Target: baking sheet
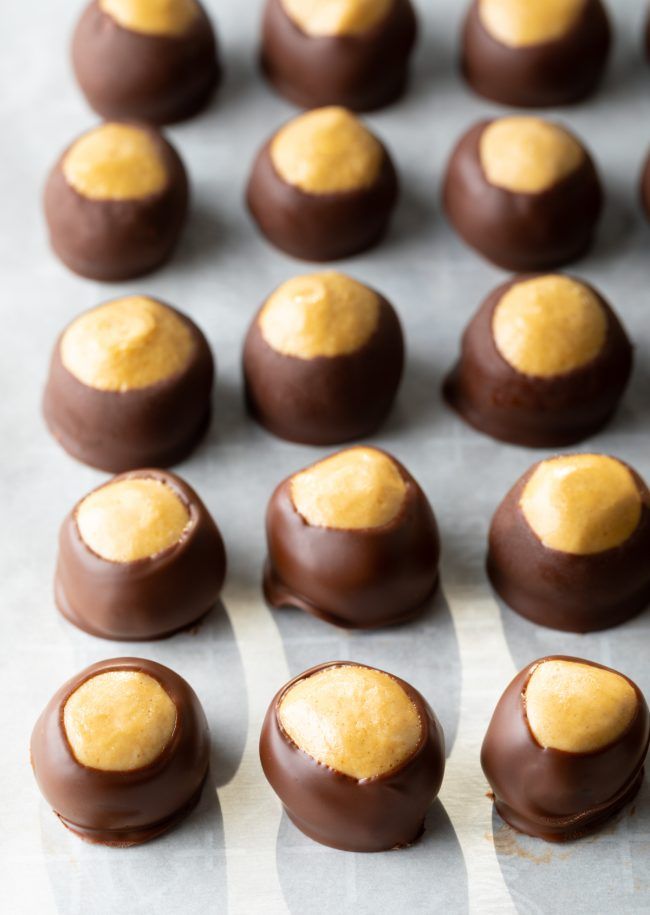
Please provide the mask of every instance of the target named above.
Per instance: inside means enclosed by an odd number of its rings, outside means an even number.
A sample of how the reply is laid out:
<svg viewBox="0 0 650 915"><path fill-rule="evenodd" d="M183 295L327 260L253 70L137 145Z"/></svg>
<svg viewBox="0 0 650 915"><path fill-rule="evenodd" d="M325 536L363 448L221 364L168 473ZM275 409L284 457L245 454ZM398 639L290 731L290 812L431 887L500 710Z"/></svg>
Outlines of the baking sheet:
<svg viewBox="0 0 650 915"><path fill-rule="evenodd" d="M455 356L462 327L485 294L504 277L461 245L444 223L438 201L440 176L449 150L466 125L499 109L474 98L456 76L454 64L462 6L461 0L419 0L422 29L412 90L400 105L367 119L393 150L403 181L403 197L391 232L383 247L340 266L385 293L399 310L407 335L409 363L396 410L373 441L397 454L422 484L437 511L443 542L442 593L423 619L405 627L368 634L342 632L295 612L270 613L262 602L258 584L264 553L263 516L267 499L278 480L327 452L276 441L244 417L239 355L247 323L271 288L305 267L275 251L257 235L241 203L249 165L261 141L294 111L268 90L256 70L259 0L207 2L222 37L227 79L206 115L169 131L189 167L194 193L191 219L174 263L142 282L105 286L71 276L48 251L39 197L47 170L67 141L96 122L72 81L66 52L79 5L61 0L3 0L0 39L0 301L3 311L0 476L2 507L0 684L2 732L0 906L9 913L271 913L527 913L650 912L650 791L648 785L620 820L592 839L559 848L517 835L493 816L477 758L481 740L496 699L517 669L548 651L577 654L621 668L650 694L649 613L603 635L573 636L537 628L497 604L486 582L483 565L488 520L500 498L539 453L497 444L471 431L445 409L438 394L441 378ZM50 440L40 419L39 402L51 346L64 323L101 300L131 291L158 295L188 312L205 330L220 366L214 421L206 441L178 470L199 491L223 531L231 566L222 609L210 615L197 633L133 646L92 639L67 624L54 610L51 584L58 526L73 502L106 477L74 462ZM308 841L288 823L260 771L256 744L263 712L279 684L311 664L338 657L376 664L410 680L431 702L446 729L449 759L445 781L421 842L410 849L376 856L335 852ZM152 844L126 851L86 846L62 828L38 793L28 765L28 739L34 720L59 683L95 660L131 653L167 663L190 681L206 706L213 738L212 780L198 809L181 827ZM593 101L559 115L585 139L599 161L609 199L597 247L574 271L594 283L617 308L636 343L637 366L631 387L615 423L584 446L619 454L650 479L650 331L648 285L650 234L637 207L637 176L650 136L650 75L640 57L643 5L633 0L611 0L616 29L615 57L602 92Z"/></svg>

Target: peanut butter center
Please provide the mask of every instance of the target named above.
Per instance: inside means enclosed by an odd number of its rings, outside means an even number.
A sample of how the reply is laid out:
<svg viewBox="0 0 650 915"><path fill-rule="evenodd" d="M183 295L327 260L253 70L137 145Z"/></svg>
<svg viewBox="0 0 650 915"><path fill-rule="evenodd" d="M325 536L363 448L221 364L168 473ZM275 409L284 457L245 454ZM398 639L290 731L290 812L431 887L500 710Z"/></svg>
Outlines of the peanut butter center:
<svg viewBox="0 0 650 915"><path fill-rule="evenodd" d="M387 673L350 664L325 668L299 681L286 692L279 705L279 719L284 731L299 748L323 765L357 779L371 778L395 769L412 756L421 739L422 725L416 706L398 683Z"/></svg>
<svg viewBox="0 0 650 915"><path fill-rule="evenodd" d="M406 484L394 461L381 451L366 447L356 447L339 452L331 457L315 464L292 477L290 485L291 496L295 509L310 526L348 530L378 528L390 523L400 512L406 495Z"/></svg>
<svg viewBox="0 0 650 915"><path fill-rule="evenodd" d="M315 37L331 37L362 34L381 22L387 15L396 0L281 0L283 8L296 25L306 34Z"/></svg>
<svg viewBox="0 0 650 915"><path fill-rule="evenodd" d="M277 133L271 143L270 154L275 169L284 181L307 193L318 194L343 193L371 186L377 178L382 164L383 151L380 143L351 112L341 107L327 107L314 110L295 118Z"/></svg>
<svg viewBox="0 0 650 915"><path fill-rule="evenodd" d="M566 130L555 124L536 117L514 116L494 120L483 131L480 141L480 158L483 169L490 184L516 193L541 193L557 185L577 170L584 160L584 150L578 141Z"/></svg>
<svg viewBox="0 0 650 915"><path fill-rule="evenodd" d="M66 701L63 717L64 729L75 758L84 766L105 771L126 772L152 764L161 754L169 742L175 729L177 714L175 704L157 680L147 674L132 670L117 670L96 674L77 688Z"/></svg>
<svg viewBox="0 0 650 915"><path fill-rule="evenodd" d="M350 354L363 347L375 331L379 316L379 300L376 294L366 286L340 273L328 272L296 277L283 284L269 297L260 314L259 324L263 338L275 350L285 355L303 359L319 357L333 357Z"/></svg>
<svg viewBox="0 0 650 915"><path fill-rule="evenodd" d="M604 310L593 292L581 283L564 276L550 275L515 283L502 297L493 314L492 328L496 346L501 355L509 364L522 373L540 377L551 377L581 368L596 358L604 346L607 333L607 318Z"/></svg>
<svg viewBox="0 0 650 915"><path fill-rule="evenodd" d="M479 15L484 28L499 42L513 48L525 47L558 40L567 35L576 24L585 6L586 0L479 0Z"/></svg>
<svg viewBox="0 0 650 915"><path fill-rule="evenodd" d="M578 662L550 659L539 663L529 680L525 693L525 707L530 728L537 742L543 747L574 753L594 753L613 743L627 730L637 711L638 701L635 690L624 677L613 671Z"/></svg>
<svg viewBox="0 0 650 915"><path fill-rule="evenodd" d="M157 479L132 477L115 481L99 488L88 495L79 505L76 512L76 523L82 539L93 552L107 560L119 563L126 563L154 556L179 542L190 523L190 515L186 506L170 486Z"/></svg>
<svg viewBox="0 0 650 915"><path fill-rule="evenodd" d="M194 348L194 341L189 328L175 311L155 300L142 296L130 296L100 305L77 318L64 333L60 345L60 354L64 367L81 382L98 390L123 392L147 387L171 377L186 368Z"/></svg>
<svg viewBox="0 0 650 915"><path fill-rule="evenodd" d="M624 464L609 456L597 454L575 454L548 459L539 464L529 479L521 496L520 505L528 524L546 547L567 553L582 555L596 554L621 545L634 533L640 521L642 506L640 493L631 472Z"/></svg>
<svg viewBox="0 0 650 915"><path fill-rule="evenodd" d="M139 199L157 194L164 190L169 180L167 170L157 147L148 131L133 125L118 123L106 123L88 132L74 143L64 157L62 166L65 179L80 195L96 201L109 200L117 201Z"/></svg>
<svg viewBox="0 0 650 915"><path fill-rule="evenodd" d="M99 0L99 7L123 28L144 34L175 37L184 34L199 16L199 7L195 0Z"/></svg>

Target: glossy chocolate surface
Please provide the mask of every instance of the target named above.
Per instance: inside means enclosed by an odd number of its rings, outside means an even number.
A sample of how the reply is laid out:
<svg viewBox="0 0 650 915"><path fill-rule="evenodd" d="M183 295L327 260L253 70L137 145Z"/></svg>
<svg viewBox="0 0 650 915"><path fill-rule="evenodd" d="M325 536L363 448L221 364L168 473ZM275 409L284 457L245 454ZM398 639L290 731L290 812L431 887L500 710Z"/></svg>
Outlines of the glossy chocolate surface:
<svg viewBox="0 0 650 915"><path fill-rule="evenodd" d="M199 800L209 763L209 734L206 718L197 696L186 681L170 669L152 661L135 658L119 658L100 662L87 668L64 684L54 695L37 721L31 737L31 756L33 771L42 794L64 825L83 839L96 843L118 847L126 847L147 841L165 832L190 812ZM176 705L177 721L171 740L154 762L143 768L126 771L104 771L82 765L75 759L64 729L63 712L66 701L76 688L96 674L114 670L137 670L149 675L159 682Z"/></svg>
<svg viewBox="0 0 650 915"><path fill-rule="evenodd" d="M416 40L417 26L415 14L410 0L395 0L392 8L384 19L359 35L314 36L306 34L289 16L279 0L267 0L262 24L262 65L267 78L282 95L301 107L310 108L335 104L357 111L367 111L384 107L397 100L405 90L408 78L408 63Z"/></svg>
<svg viewBox="0 0 650 915"><path fill-rule="evenodd" d="M479 0L473 0L463 30L461 67L466 80L477 93L500 104L531 108L551 107L575 103L592 94L600 82L608 59L611 42L611 31L607 15L600 0L587 0L583 11L570 30L563 37L533 45L511 47L499 41L483 25L479 11Z"/></svg>
<svg viewBox="0 0 650 915"><path fill-rule="evenodd" d="M149 134L165 166L168 177L167 186L159 193L131 200L98 200L84 196L69 184L63 172L63 162L68 150L64 152L49 175L44 194L44 207L52 249L68 268L84 277L102 281L121 281L144 275L156 269L171 257L185 222L189 196L188 178L183 163L174 148L153 128L143 127Z"/></svg>
<svg viewBox="0 0 650 915"><path fill-rule="evenodd" d="M641 518L633 534L620 546L597 553L581 555L559 551L545 546L527 522L519 503L526 484L538 465L534 465L524 474L507 495L496 511L490 527L487 571L493 586L504 602L516 612L537 624L560 630L575 632L588 632L611 628L640 613L650 602L650 494L642 479L629 467L642 498Z"/></svg>
<svg viewBox="0 0 650 915"><path fill-rule="evenodd" d="M551 841L568 841L592 832L618 813L637 794L643 778L643 767L650 737L650 720L645 700L637 686L629 681L636 691L639 703L637 713L629 727L617 740L600 750L592 753L574 753L543 747L535 740L528 723L522 696L537 661L533 663L517 675L499 700L482 745L481 764L495 796L495 808L507 823L522 832ZM578 661L597 667L602 665L554 655L561 660Z"/></svg>
<svg viewBox="0 0 650 915"><path fill-rule="evenodd" d="M59 536L59 549L55 579L55 597L58 609L72 623L90 634L114 640L140 640L161 638L192 625L208 612L218 600L226 572L226 556L222 537L215 523L195 491L176 475L153 469L145 469L121 475L107 485L124 479L147 478L167 484L182 501L190 515L190 526L177 543L153 556L128 562L114 562L97 555L82 539L76 520L77 505L64 520Z"/></svg>
<svg viewBox="0 0 650 915"><path fill-rule="evenodd" d="M323 844L346 851L373 852L408 846L421 837L426 812L437 795L442 781L445 763L444 736L438 720L419 692L398 677L393 678L405 691L418 710L422 726L420 743L412 756L394 770L372 778L358 780L319 763L295 745L283 730L278 717L278 706L285 692L297 681L327 667L344 665L351 662L329 662L306 671L287 684L276 694L267 712L260 737L260 756L265 775L293 823L309 837Z"/></svg>
<svg viewBox="0 0 650 915"><path fill-rule="evenodd" d="M415 480L399 462L394 461L407 486L403 507L391 522L376 528L350 530L310 526L299 513L292 502L289 477L277 487L270 500L266 518L268 557L264 573L264 594L269 604L276 608L294 608L304 610L325 621L347 628L372 628L404 622L420 613L437 588L440 545L436 521L428 500Z"/></svg>
<svg viewBox="0 0 650 915"><path fill-rule="evenodd" d="M85 384L75 377L63 364L60 350L61 336L54 347L43 403L43 412L49 430L67 452L84 463L114 473L150 466L168 466L179 462L191 452L203 436L210 421L214 362L209 346L202 332L186 315L176 312L188 327L195 341L194 353L184 370L155 384L122 392L101 390Z"/></svg>
<svg viewBox="0 0 650 915"><path fill-rule="evenodd" d="M244 346L243 365L248 409L252 416L273 434L286 440L313 445L337 444L367 436L379 427L391 409L402 375L404 359L404 340L399 320L393 308L384 297L379 296L379 318L377 327L368 341L353 353L331 357L321 356L305 359L283 354L272 348L261 332L258 312L249 329Z"/></svg>
<svg viewBox="0 0 650 915"><path fill-rule="evenodd" d="M583 162L576 171L550 188L539 193L518 193L490 184L481 164L480 141L483 132L491 122L483 121L473 126L461 139L450 157L443 188L443 203L449 220L464 241L497 266L516 272L534 272L554 269L579 259L591 248L603 203L603 191L593 162L586 150Z"/></svg>
<svg viewBox="0 0 650 915"><path fill-rule="evenodd" d="M299 259L321 262L337 260L361 252L376 245L385 234L398 196L398 177L386 148L378 177L371 186L352 191L323 194L308 193L286 182L275 169L271 158L269 141L262 148L255 161L247 188L247 205L261 232L279 249Z"/></svg>
<svg viewBox="0 0 650 915"><path fill-rule="evenodd" d="M587 287L596 297L606 315L607 329L605 344L598 356L580 368L550 378L524 374L508 363L497 349L492 326L495 309L508 290L521 281L520 277L501 285L488 296L466 328L462 340L460 359L445 381L443 391L446 400L465 420L478 430L497 439L514 444L538 448L560 447L583 441L604 426L614 413L627 385L632 367L632 347L618 318L611 308L592 287Z"/></svg>
<svg viewBox="0 0 650 915"><path fill-rule="evenodd" d="M72 46L72 59L77 80L91 107L104 119L134 119L162 125L189 118L207 104L219 80L220 72L213 28L204 10L201 6L196 19L182 35L169 36L146 34L125 28L101 9L99 0L92 0L83 13L75 30Z"/></svg>

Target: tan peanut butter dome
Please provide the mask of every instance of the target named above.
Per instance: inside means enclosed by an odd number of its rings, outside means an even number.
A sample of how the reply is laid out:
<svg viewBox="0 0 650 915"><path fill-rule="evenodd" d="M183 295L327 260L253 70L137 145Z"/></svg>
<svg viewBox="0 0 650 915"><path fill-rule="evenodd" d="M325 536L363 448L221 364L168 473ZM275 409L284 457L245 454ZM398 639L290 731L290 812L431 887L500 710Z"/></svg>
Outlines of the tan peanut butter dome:
<svg viewBox="0 0 650 915"><path fill-rule="evenodd" d="M584 161L585 153L579 142L566 130L555 124L536 117L514 116L494 120L483 130L480 140L480 159L483 170L490 184L515 193L541 193L557 185L578 169Z"/></svg>
<svg viewBox="0 0 650 915"><path fill-rule="evenodd" d="M179 36L186 32L199 16L199 7L195 0L99 0L100 9L108 15L123 28L148 35L165 36Z"/></svg>
<svg viewBox="0 0 650 915"><path fill-rule="evenodd" d="M609 456L596 454L575 454L548 459L539 464L525 485L520 501L520 506L529 526L546 547L570 554L583 555L595 554L619 546L629 539L639 524L642 508L641 495L630 470L619 461Z"/></svg>
<svg viewBox="0 0 650 915"><path fill-rule="evenodd" d="M105 771L127 772L152 764L162 753L172 737L176 724L177 712L174 702L156 679L141 671L117 670L100 673L81 684L66 701L63 713L63 723L68 742L77 761L85 766Z"/></svg>
<svg viewBox="0 0 650 915"><path fill-rule="evenodd" d="M185 504L169 485L159 480L143 477L134 477L115 481L103 486L91 493L79 504L75 515L78 530L85 544L95 553L106 560L119 563L132 562L154 556L179 542L190 524L190 514Z"/></svg>
<svg viewBox="0 0 650 915"><path fill-rule="evenodd" d="M393 770L402 764L414 753L421 739L422 725L416 706L396 680L384 672L350 664L325 668L295 683L282 697L278 712L282 728L296 746L323 765L357 779L371 778Z"/></svg>
<svg viewBox="0 0 650 915"><path fill-rule="evenodd" d="M165 189L169 179L167 169L157 146L148 131L135 125L123 123L106 123L88 132L75 142L64 156L62 167L65 180L82 196L97 201L121 201L145 198L159 193Z"/></svg>
<svg viewBox="0 0 650 915"><path fill-rule="evenodd" d="M307 193L324 194L349 192L371 186L378 177L383 159L383 151L380 143L350 111L340 107L327 107L314 110L297 117L280 129L271 142L270 153L274 168L285 182Z"/></svg>
<svg viewBox="0 0 650 915"><path fill-rule="evenodd" d="M396 0L281 0L281 4L294 23L307 35L318 37L359 35L380 23L387 15Z"/></svg>
<svg viewBox="0 0 650 915"><path fill-rule="evenodd" d="M542 747L575 753L593 753L613 743L627 730L637 712L638 704L637 694L627 679L615 672L583 663L558 659L550 659L538 664L528 682L524 696L527 719L533 736Z"/></svg>
<svg viewBox="0 0 650 915"><path fill-rule="evenodd" d="M143 388L172 377L187 366L195 345L190 329L174 310L153 299L142 296L130 296L109 302L87 312L75 320L64 333L60 345L61 360L66 369L80 381L89 386L104 391L126 391Z"/></svg>
<svg viewBox="0 0 650 915"><path fill-rule="evenodd" d="M578 281L559 275L549 275L518 282L508 289L499 302L493 314L492 327L495 344L500 354L509 364L522 373L539 377L551 377L578 369L595 359L603 349L607 334L607 316L596 295L587 287Z"/></svg>
<svg viewBox="0 0 650 915"><path fill-rule="evenodd" d="M561 39L571 31L578 21L586 5L586 0L479 0L479 13L482 24L492 37L503 44L515 48L531 46Z"/></svg>
<svg viewBox="0 0 650 915"><path fill-rule="evenodd" d="M406 494L406 484L394 461L381 451L366 447L354 447L340 452L315 464L292 477L290 483L291 498L294 506L303 519L311 526L350 530L377 528L388 524L396 518L402 508Z"/></svg>
<svg viewBox="0 0 650 915"><path fill-rule="evenodd" d="M361 348L370 338L377 327L379 316L379 298L371 289L345 275L334 272L324 272L292 278L280 286L269 298L263 307L258 320L262 336L274 350L288 356L304 359L320 357L333 357L350 354Z"/></svg>

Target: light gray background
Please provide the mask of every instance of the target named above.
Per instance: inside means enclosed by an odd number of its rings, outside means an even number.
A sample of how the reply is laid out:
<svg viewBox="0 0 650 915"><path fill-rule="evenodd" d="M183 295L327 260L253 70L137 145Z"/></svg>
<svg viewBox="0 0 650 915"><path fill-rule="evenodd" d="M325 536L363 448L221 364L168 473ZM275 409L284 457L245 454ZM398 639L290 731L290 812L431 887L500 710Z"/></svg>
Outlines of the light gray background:
<svg viewBox="0 0 650 915"><path fill-rule="evenodd" d="M2 764L0 782L0 897L10 913L225 912L228 891L222 818L215 791L206 791L199 809L181 828L151 845L123 852L89 847L66 833L40 798L29 769L28 744L32 724L53 691L74 672L97 659L135 652L168 663L189 679L206 705L214 741L213 788L228 783L240 763L249 711L240 654L227 613L213 613L196 635L181 635L162 643L119 646L83 635L63 621L54 610L51 585L58 525L75 500L106 477L69 459L49 438L41 421L39 403L51 347L62 325L101 300L131 291L156 294L188 312L202 327L216 352L219 374L212 428L205 442L179 471L197 488L220 525L227 545L232 583L255 590L264 553L263 516L267 498L279 479L325 453L273 440L243 415L239 354L245 329L259 303L277 283L306 268L270 248L255 232L241 201L253 154L265 137L294 111L267 89L256 68L259 0L211 0L207 4L218 26L226 68L226 82L208 113L168 132L187 164L193 184L193 206L187 231L173 263L153 276L128 285L100 285L73 276L49 253L39 199L47 171L65 144L96 121L73 82L68 61L68 40L81 5L64 0L0 0L0 299L3 311L0 417L3 548L0 554L0 694L2 698ZM455 239L440 213L439 188L444 162L458 135L474 120L499 110L472 96L456 75L455 59L462 6L461 0L420 0L421 35L410 94L400 105L367 119L391 148L402 177L403 195L390 235L380 248L340 266L388 295L404 320L409 366L395 411L376 441L402 459L427 491L440 521L447 582L486 589L482 560L489 516L501 497L539 453L496 444L465 427L441 405L440 380L454 358L462 327L491 287L504 278ZM636 345L636 370L625 402L613 425L585 446L623 456L649 479L650 333L648 286L650 235L637 206L638 173L648 144L650 81L640 50L643 11L638 0L609 0L616 28L615 55L602 92L591 102L559 114L585 139L600 166L609 199L597 247L574 271L596 285L620 312ZM465 862L448 817L437 803L424 842L409 851L379 856L346 855L311 844L283 820L277 844L278 875L290 912L465 912L468 904ZM520 912L650 912L650 799L647 787L630 814L599 836L559 852L494 824L498 861ZM452 620L443 596L423 619L409 626L371 634L346 634L295 613L275 614L291 672L333 657L355 657L405 676L426 694L445 726L450 750L456 733L461 674ZM504 630L516 668L549 651L572 653L618 665L650 693L648 613L610 633L580 638L542 630L501 609ZM269 700L280 683L263 684Z"/></svg>

